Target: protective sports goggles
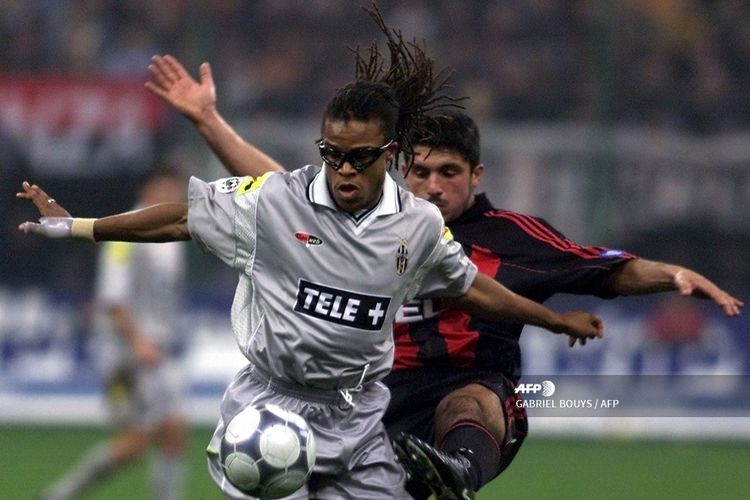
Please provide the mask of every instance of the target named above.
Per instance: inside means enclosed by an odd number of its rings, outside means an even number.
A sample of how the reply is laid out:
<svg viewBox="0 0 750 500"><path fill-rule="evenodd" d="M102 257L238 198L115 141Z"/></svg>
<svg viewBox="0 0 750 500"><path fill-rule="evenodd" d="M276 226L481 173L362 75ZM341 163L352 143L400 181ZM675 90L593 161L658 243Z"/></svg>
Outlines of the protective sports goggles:
<svg viewBox="0 0 750 500"><path fill-rule="evenodd" d="M357 172L362 172L374 163L395 141L394 138L386 144L380 147L370 147L356 148L344 153L325 143L323 138L315 142L318 145L320 156L327 165L337 171L343 166L344 162L348 162Z"/></svg>

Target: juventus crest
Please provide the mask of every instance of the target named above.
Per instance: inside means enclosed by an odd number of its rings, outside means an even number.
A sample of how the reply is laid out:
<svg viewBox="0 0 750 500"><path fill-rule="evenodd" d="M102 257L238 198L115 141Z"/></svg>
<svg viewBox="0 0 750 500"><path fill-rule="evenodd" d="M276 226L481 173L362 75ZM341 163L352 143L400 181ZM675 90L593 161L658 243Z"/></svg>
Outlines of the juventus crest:
<svg viewBox="0 0 750 500"><path fill-rule="evenodd" d="M404 238L399 238L399 245L397 250L396 263L396 271L398 275L403 275L407 269L408 261L408 257L407 240Z"/></svg>

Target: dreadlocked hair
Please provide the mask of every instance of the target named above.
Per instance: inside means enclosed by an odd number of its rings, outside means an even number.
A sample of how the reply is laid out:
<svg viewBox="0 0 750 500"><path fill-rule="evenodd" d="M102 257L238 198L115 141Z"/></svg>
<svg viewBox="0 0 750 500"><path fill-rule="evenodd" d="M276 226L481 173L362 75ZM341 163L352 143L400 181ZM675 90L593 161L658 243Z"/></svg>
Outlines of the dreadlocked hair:
<svg viewBox="0 0 750 500"><path fill-rule="evenodd" d="M423 125L434 118L428 113L448 107L463 107L456 103L466 98L454 98L443 93L450 87L449 82L454 70L445 68L435 74L433 68L433 60L426 54L424 45L415 41L405 42L400 31L387 26L374 2L371 9L363 8L386 37L390 59L388 65L376 42L372 43L369 48L362 50L358 47L351 49L355 56L355 81L338 90L327 108L324 118L349 120L353 119L364 120L375 118L380 119L386 140L395 140L399 147L399 153L403 153L410 163L413 159L412 137L415 130L430 128Z"/></svg>

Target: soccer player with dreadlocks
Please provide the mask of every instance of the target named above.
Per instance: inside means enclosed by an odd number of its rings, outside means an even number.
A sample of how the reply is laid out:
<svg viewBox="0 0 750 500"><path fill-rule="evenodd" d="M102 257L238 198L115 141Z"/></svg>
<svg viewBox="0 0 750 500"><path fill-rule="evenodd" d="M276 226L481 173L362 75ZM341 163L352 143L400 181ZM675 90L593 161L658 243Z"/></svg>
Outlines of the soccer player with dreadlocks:
<svg viewBox="0 0 750 500"><path fill-rule="evenodd" d="M384 379L393 396L384 420L389 434L394 437L404 465L412 474L409 492L416 498L428 498L431 488L438 498L465 498L498 475L511 463L527 434L526 411L513 405L516 385L521 374L519 340L522 324L488 321L434 299L420 298L399 309L395 326L395 370ZM696 272L676 265L654 262L610 249L577 245L541 219L494 208L484 194L475 193L485 168L480 159L479 129L471 118L456 109L439 111L410 130L410 138L413 154L404 166L405 180L414 194L437 205L467 254L481 269L516 292L540 302L559 292L609 297L674 290L714 300L729 317L737 314L742 303ZM201 82L195 82L172 56L155 57L151 69L155 79L146 85L190 119L227 167L234 172L258 174L283 168L237 135L218 115L212 77L208 64L201 65ZM384 62L375 46L364 55L357 51L357 77L369 81L385 77ZM398 33L388 29L376 12L373 18L388 38L392 61L397 65L409 60L409 50ZM389 68L394 75L399 68Z"/></svg>
<svg viewBox="0 0 750 500"><path fill-rule="evenodd" d="M318 146L324 167L310 165L288 173L269 173L257 178L231 178L209 183L194 178L190 181L188 203L168 203L97 219L74 218L38 186L24 182L17 198L32 201L42 216L40 223L24 222L19 229L49 238L151 242L191 240L238 271L239 280L230 317L238 345L249 362L229 385L221 404L221 416L209 448L209 471L228 498L247 498L224 479L217 451L226 424L247 405L276 404L304 416L316 437L317 459L309 483L290 498L407 498L404 470L398 465L381 419L391 395L381 381L394 362L392 324L400 304L414 297L444 296L488 319L524 322L569 335L571 343L603 336L602 320L588 312L576 311L559 314L511 292L477 270L445 228L439 209L401 189L386 173L401 149L409 151L409 134L421 120L425 109L439 104L440 82L433 79L431 61L418 53L389 76L388 82L357 81L336 91L323 115Z"/></svg>

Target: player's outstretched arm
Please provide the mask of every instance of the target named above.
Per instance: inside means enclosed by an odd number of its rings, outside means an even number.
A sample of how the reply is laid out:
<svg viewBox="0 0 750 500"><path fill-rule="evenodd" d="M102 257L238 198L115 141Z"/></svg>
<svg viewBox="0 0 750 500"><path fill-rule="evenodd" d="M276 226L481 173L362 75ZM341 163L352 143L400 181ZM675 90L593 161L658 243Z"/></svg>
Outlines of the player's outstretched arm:
<svg viewBox="0 0 750 500"><path fill-rule="evenodd" d="M584 345L589 338L599 338L603 336L603 323L599 317L591 313L583 311L575 311L563 313L556 313L545 306L516 294L484 274L478 273L473 284L465 295L455 300L458 306L492 321L509 321L536 325L556 333L564 333L569 336L569 345L573 346L577 340Z"/></svg>
<svg viewBox="0 0 750 500"><path fill-rule="evenodd" d="M155 54L149 67L152 79L145 83L146 88L161 98L190 120L201 135L227 169L234 175L257 177L269 171L284 171L283 167L269 156L244 140L236 132L223 118L217 110L215 87L209 63L205 62L200 65L200 83L191 77L182 64L174 57L170 55L160 56Z"/></svg>
<svg viewBox="0 0 750 500"><path fill-rule="evenodd" d="M24 222L18 228L25 233L32 233L55 239L77 239L95 241L115 241L160 242L186 240L190 239L187 225L188 207L186 203L163 203L137 210L98 219L90 219L74 218L60 205L37 185L32 185L25 181L22 184L22 190L16 194L17 198L32 201L41 214L40 223Z"/></svg>
<svg viewBox="0 0 750 500"><path fill-rule="evenodd" d="M669 291L678 291L685 296L693 296L713 300L723 311L728 316L732 317L739 314L744 303L720 288L704 276L692 270L676 265L640 259L635 259L625 263L617 270L614 280L614 288L619 294L628 295L648 294Z"/></svg>

